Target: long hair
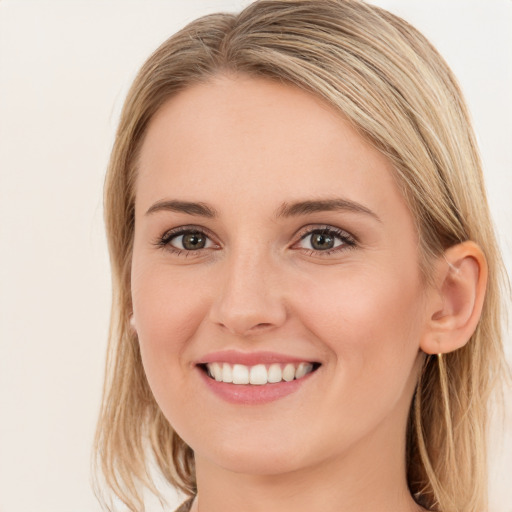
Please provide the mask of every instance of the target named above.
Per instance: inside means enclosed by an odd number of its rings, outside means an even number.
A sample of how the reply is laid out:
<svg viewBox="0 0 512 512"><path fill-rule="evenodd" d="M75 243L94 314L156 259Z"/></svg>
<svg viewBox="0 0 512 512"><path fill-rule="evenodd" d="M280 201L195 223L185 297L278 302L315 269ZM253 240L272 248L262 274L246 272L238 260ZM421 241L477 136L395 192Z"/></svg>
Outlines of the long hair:
<svg viewBox="0 0 512 512"><path fill-rule="evenodd" d="M213 14L198 19L164 42L143 65L127 96L114 143L105 184L105 218L112 269L113 301L103 402L96 437L96 463L108 486L132 511L144 511L141 489L145 486L158 493L152 481L149 460L153 460L165 478L190 496L196 492L193 452L172 429L154 399L144 373L137 337L128 324L131 312L130 273L134 226L134 186L139 152L149 121L167 99L193 84L208 82L212 77L226 72L267 78L298 87L320 97L352 124L358 132L393 163L396 181L414 217L419 238L422 274L428 284L433 261L452 245L472 239L483 249L490 272L483 311L476 331L466 346L441 358L426 356L410 409L407 437L407 475L411 495L426 509L456 512L482 512L486 510L488 400L505 367L502 345L500 283L505 282L505 273L499 254L486 199L481 164L468 112L458 85L449 67L427 39L401 18L358 0L259 0L237 14Z"/></svg>

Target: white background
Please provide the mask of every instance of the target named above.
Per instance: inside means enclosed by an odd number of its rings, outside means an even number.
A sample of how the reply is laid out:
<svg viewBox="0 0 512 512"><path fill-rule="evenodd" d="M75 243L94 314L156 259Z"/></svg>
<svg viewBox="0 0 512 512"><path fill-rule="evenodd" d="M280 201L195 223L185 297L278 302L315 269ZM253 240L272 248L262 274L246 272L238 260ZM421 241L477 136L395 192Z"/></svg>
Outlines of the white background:
<svg viewBox="0 0 512 512"><path fill-rule="evenodd" d="M137 70L149 53L173 32L201 14L222 10L237 11L249 0L88 1L0 0L0 512L76 512L100 510L89 485L89 457L101 391L110 302L110 283L108 259L102 221L102 188L105 169L120 108L128 87ZM408 19L432 40L458 75L472 111L485 166L489 197L509 271L512 267L512 0L378 0L378 4ZM512 429L509 423L503 443L494 442L491 512L512 512Z"/></svg>

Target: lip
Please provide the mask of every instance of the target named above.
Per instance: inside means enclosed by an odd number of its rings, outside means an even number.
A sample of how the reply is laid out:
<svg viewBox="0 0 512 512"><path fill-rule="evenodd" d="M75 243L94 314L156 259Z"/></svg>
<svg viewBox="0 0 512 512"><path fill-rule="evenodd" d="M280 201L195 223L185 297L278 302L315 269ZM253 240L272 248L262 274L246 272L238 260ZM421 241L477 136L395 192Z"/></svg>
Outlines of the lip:
<svg viewBox="0 0 512 512"><path fill-rule="evenodd" d="M314 359L310 359L266 351L252 352L242 352L234 350L226 350L222 351L214 352L208 354L196 362L196 365L203 365L209 363L219 362L220 363L224 362L232 364L241 364L247 366L253 366L258 364L287 363L292 363L297 364L303 362L318 362Z"/></svg>
<svg viewBox="0 0 512 512"><path fill-rule="evenodd" d="M212 392L223 400L233 404L246 405L257 405L272 402L283 398L297 391L311 379L315 375L317 371L308 374L300 379L287 382L283 382L272 384L268 384L260 386L256 385L238 385L230 383L219 382L211 378L203 371L198 367L197 369L203 381Z"/></svg>
<svg viewBox="0 0 512 512"><path fill-rule="evenodd" d="M315 362L315 360L271 352L256 352L246 353L233 350L226 350L211 353L200 359L196 364L196 369L199 373L201 379L211 392L224 401L232 404L245 405L261 405L282 399L296 392L310 381L316 375L318 368L301 378L288 382L284 381L277 383L262 385L244 385L220 382L208 376L204 370L204 365L208 363L223 362L231 364L242 364L248 366L259 364L285 363Z"/></svg>

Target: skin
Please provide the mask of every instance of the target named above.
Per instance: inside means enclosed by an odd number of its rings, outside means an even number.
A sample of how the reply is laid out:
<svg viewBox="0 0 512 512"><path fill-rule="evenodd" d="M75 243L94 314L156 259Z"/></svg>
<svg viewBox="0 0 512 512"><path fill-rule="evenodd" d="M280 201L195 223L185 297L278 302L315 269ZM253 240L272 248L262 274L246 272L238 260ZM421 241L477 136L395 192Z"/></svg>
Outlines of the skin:
<svg viewBox="0 0 512 512"><path fill-rule="evenodd" d="M255 511L394 512L421 510L410 497L405 478L405 427L422 357L421 345L432 336L432 304L440 309L443 303L437 291L426 290L419 271L418 241L413 218L395 183L391 163L372 147L337 113L310 94L287 85L241 76L219 76L204 84L192 86L169 100L152 119L141 150L136 188L135 233L132 270L133 321L138 334L145 371L156 400L170 423L195 452L199 494L195 506L203 512ZM247 406L225 402L206 388L195 363L210 352L229 349L245 352L272 351L322 363L320 368L294 393L271 403ZM292 217L275 216L284 203L335 198L356 202L373 213L344 210L306 212ZM331 226L350 233L354 246L338 240L335 252L313 250L307 231ZM166 245L157 244L167 232L182 225L205 231L209 240L204 249L184 251L179 237ZM215 218L164 209L146 213L156 203L171 200L205 203L217 212ZM475 265L465 263L474 278Z"/></svg>

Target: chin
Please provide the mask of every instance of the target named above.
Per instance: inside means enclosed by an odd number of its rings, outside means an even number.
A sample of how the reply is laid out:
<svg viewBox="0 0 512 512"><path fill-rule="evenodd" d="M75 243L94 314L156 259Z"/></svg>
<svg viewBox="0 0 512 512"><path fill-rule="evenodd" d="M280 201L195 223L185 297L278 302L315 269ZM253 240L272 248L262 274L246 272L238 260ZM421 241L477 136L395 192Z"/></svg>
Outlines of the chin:
<svg viewBox="0 0 512 512"><path fill-rule="evenodd" d="M275 475L293 472L308 464L305 458L305 451L299 448L303 445L303 441L298 441L296 436L273 435L269 432L259 432L260 435L254 435L257 429L248 427L240 436L224 432L218 435L212 433L199 436L201 440L197 442L191 439L190 443L197 458L207 459L215 465L231 472L256 475Z"/></svg>
<svg viewBox="0 0 512 512"><path fill-rule="evenodd" d="M298 470L305 465L305 461L298 457L296 453L289 453L283 450L277 451L269 449L249 449L237 446L221 453L217 452L212 460L217 465L226 470L236 473L265 476L272 476L294 472Z"/></svg>

